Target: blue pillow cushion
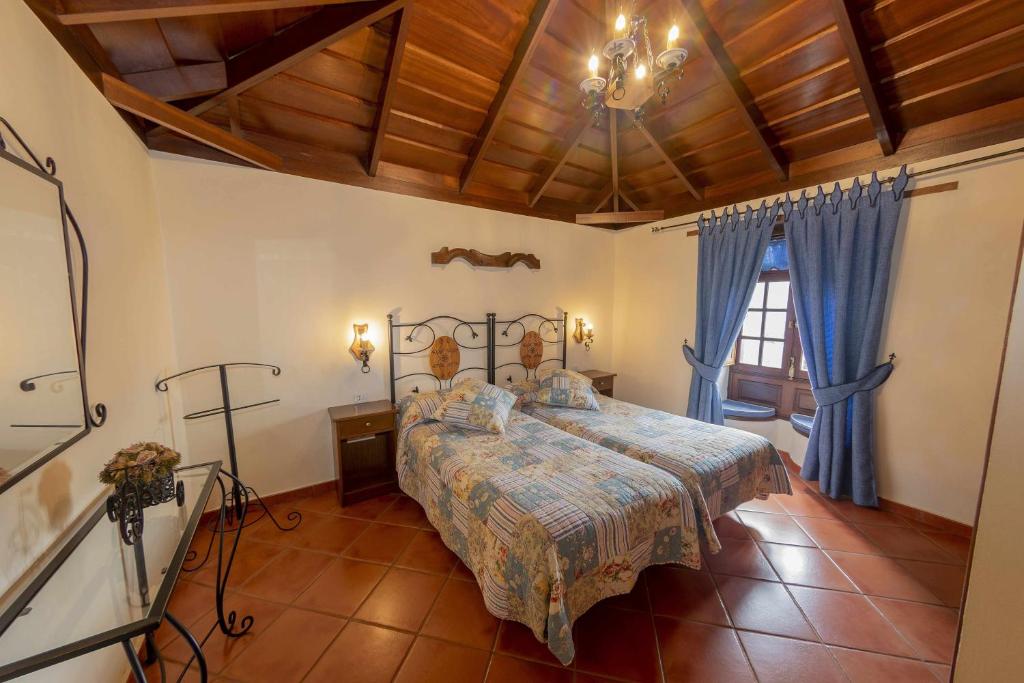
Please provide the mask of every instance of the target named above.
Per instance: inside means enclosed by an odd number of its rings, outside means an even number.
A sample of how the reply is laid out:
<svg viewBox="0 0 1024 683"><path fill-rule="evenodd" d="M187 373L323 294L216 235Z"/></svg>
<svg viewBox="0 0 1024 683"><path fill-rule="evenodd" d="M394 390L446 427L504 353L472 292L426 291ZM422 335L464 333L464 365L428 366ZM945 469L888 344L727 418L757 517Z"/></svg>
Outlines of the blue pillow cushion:
<svg viewBox="0 0 1024 683"><path fill-rule="evenodd" d="M458 384L449 392L444 401L433 414L433 418L446 424L459 428L500 433L504 432L512 409L517 399L514 393L477 379L467 379Z"/></svg>

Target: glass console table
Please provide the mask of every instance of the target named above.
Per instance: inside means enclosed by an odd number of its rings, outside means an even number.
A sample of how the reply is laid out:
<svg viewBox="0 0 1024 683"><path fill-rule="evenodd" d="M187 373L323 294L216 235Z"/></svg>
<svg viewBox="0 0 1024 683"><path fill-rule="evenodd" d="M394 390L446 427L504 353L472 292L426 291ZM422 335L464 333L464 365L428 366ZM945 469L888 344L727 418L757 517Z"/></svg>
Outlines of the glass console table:
<svg viewBox="0 0 1024 683"><path fill-rule="evenodd" d="M137 681L145 681L143 666L130 639L145 635L147 664L156 662L160 655L151 634L166 620L192 648L202 682L208 679L200 642L166 609L173 587L187 561L193 570L207 561L217 561L216 603L218 619L216 627L231 638L241 636L252 627L253 617L224 612L223 598L241 529L226 529L226 489L246 488L216 462L178 468L174 478L184 486L184 501L173 500L145 508L141 538L130 545L123 540L117 523L108 519L106 500L102 501L83 524L0 615L0 681L5 681L108 646L121 644ZM203 558L189 549L212 494L219 489L221 508ZM233 512L242 523L249 501L244 497Z"/></svg>

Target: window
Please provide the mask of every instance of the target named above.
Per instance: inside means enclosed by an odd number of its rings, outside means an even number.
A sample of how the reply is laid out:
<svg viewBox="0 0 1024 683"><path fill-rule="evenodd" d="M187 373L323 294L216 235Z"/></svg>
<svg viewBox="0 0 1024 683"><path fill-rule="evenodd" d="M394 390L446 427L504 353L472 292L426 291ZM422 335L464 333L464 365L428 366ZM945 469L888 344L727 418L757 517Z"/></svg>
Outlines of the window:
<svg viewBox="0 0 1024 683"><path fill-rule="evenodd" d="M753 371L762 374L788 377L791 370L794 377L806 378L807 374L802 356L793 305L788 271L769 271L762 273L752 295L737 342L736 361L744 371Z"/></svg>

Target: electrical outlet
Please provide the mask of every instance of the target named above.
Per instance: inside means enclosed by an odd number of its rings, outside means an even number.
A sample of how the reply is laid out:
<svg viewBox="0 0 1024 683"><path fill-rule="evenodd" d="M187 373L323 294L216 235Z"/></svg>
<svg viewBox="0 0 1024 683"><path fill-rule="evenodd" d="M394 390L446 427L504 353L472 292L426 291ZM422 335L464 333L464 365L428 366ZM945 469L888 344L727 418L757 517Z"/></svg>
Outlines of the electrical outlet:
<svg viewBox="0 0 1024 683"><path fill-rule="evenodd" d="M358 393L354 395L353 400L354 403L360 403L364 401L364 395Z"/></svg>

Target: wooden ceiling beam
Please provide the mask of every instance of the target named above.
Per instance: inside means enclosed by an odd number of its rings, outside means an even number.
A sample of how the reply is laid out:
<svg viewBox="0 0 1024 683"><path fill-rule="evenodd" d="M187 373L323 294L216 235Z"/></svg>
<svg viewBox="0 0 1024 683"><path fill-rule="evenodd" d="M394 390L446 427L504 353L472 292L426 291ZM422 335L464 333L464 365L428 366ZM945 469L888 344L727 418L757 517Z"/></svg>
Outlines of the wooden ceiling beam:
<svg viewBox="0 0 1024 683"><path fill-rule="evenodd" d="M231 58L227 63L227 89L191 107L187 112L197 116L213 108L233 95L237 95L287 69L346 37L382 20L406 7L408 0L377 0L325 7L301 21Z"/></svg>
<svg viewBox="0 0 1024 683"><path fill-rule="evenodd" d="M496 131L498 122L506 109L511 92L518 86L554 12L557 0L537 0L525 29L517 45L510 63L504 75L475 141L470 151L469 158L460 177L460 191L465 192L467 186L477 172Z"/></svg>
<svg viewBox="0 0 1024 683"><path fill-rule="evenodd" d="M529 200L529 206L534 207L567 162L570 155L579 144L590 124L590 115L584 114L577 121L563 139L563 146L559 149L556 162L550 165L540 178L531 192Z"/></svg>
<svg viewBox="0 0 1024 683"><path fill-rule="evenodd" d="M93 0L82 9L55 12L58 21L65 25L75 25L174 18L230 13L277 10L324 5L346 4L365 0Z"/></svg>
<svg viewBox="0 0 1024 683"><path fill-rule="evenodd" d="M403 58L408 30L410 7L404 7L395 14L387 60L385 67L385 76L382 83L373 125L373 132L367 159L367 175L372 176L376 175L382 151L384 139L392 109L392 102Z"/></svg>
<svg viewBox="0 0 1024 683"><path fill-rule="evenodd" d="M687 25L685 35L691 38L700 53L707 57L717 78L728 94L748 131L766 158L774 174L783 182L788 176L788 164L762 114L753 102L753 97L728 54L721 39L710 23L699 0L676 0Z"/></svg>
<svg viewBox="0 0 1024 683"><path fill-rule="evenodd" d="M883 105L879 88L880 76L871 58L867 40L862 26L856 16L856 9L846 0L831 0L840 37L843 41L863 100L875 131L876 137L884 155L888 156L895 152L899 143L899 132L894 121Z"/></svg>
<svg viewBox="0 0 1024 683"><path fill-rule="evenodd" d="M613 193L611 182L609 183L600 191L600 199L593 209L592 213L598 213L612 197Z"/></svg>
<svg viewBox="0 0 1024 683"><path fill-rule="evenodd" d="M620 186L618 193L622 199L632 210L636 211L640 210L638 204L628 195L623 191Z"/></svg>
<svg viewBox="0 0 1024 683"><path fill-rule="evenodd" d="M702 199L702 194L691 182L675 162L671 159L651 133L646 127L640 127L640 131L651 146L661 159L675 175L678 179L682 181L689 193L696 199Z"/></svg>
<svg viewBox="0 0 1024 683"><path fill-rule="evenodd" d="M158 70L125 74L121 77L124 81L163 101L172 101L212 95L227 87L227 74L224 62L209 62L167 68Z"/></svg>
<svg viewBox="0 0 1024 683"><path fill-rule="evenodd" d="M664 219L664 210L656 210L621 212L604 212L576 215L576 223L583 225L604 225L624 223L642 223L660 220Z"/></svg>
<svg viewBox="0 0 1024 683"><path fill-rule="evenodd" d="M283 158L263 148L234 136L220 128L159 100L139 89L107 74L101 74L101 90L112 106L139 116L196 141L266 169L279 170L283 165Z"/></svg>

